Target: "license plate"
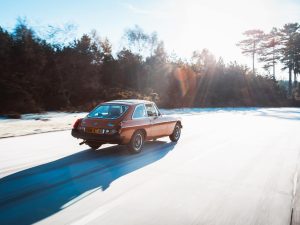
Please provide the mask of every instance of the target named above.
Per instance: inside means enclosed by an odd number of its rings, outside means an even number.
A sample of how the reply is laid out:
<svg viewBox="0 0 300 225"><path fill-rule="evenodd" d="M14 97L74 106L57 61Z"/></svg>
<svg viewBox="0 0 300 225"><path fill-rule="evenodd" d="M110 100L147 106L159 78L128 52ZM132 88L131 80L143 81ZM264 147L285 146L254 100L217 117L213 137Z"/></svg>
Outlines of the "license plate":
<svg viewBox="0 0 300 225"><path fill-rule="evenodd" d="M98 128L94 128L86 127L85 130L85 132L90 133L94 133L101 134L104 132L102 131L103 129Z"/></svg>

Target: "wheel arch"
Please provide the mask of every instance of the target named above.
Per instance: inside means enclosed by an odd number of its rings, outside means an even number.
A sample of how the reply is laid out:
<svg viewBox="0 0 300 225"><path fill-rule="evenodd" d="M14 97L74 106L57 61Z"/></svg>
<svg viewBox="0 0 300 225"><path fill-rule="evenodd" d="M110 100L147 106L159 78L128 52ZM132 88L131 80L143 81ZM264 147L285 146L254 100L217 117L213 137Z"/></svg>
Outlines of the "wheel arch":
<svg viewBox="0 0 300 225"><path fill-rule="evenodd" d="M141 131L144 135L144 139L148 138L147 137L147 133L145 129L143 128L139 128L135 130L133 134L133 136L136 132Z"/></svg>

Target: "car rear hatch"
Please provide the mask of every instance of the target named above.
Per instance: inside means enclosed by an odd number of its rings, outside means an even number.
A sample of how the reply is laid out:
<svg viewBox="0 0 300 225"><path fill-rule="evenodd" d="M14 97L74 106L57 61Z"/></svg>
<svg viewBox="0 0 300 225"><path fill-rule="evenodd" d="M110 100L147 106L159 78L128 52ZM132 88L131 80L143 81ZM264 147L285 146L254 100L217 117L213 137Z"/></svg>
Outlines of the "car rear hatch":
<svg viewBox="0 0 300 225"><path fill-rule="evenodd" d="M107 134L116 133L119 127L118 124L119 124L119 120L113 120L94 118L84 118L81 123L80 126L79 130L80 130L87 133L104 134Z"/></svg>

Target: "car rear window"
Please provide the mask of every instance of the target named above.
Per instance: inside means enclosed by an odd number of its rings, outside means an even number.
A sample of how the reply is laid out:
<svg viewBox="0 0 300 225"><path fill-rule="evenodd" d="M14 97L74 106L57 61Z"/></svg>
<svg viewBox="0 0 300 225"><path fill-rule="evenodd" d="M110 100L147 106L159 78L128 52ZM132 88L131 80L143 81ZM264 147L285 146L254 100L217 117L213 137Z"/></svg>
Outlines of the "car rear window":
<svg viewBox="0 0 300 225"><path fill-rule="evenodd" d="M128 108L128 106L124 105L119 105L113 104L115 105L101 105L97 107L87 115L90 118L94 118L111 119L115 119L120 117L125 113Z"/></svg>

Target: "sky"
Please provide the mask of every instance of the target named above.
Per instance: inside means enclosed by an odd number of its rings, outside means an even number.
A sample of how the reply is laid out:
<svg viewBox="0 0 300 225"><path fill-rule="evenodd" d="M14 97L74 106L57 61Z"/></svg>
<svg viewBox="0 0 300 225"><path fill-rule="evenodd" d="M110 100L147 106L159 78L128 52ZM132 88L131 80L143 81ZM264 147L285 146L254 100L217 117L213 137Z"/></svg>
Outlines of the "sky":
<svg viewBox="0 0 300 225"><path fill-rule="evenodd" d="M125 29L138 25L143 28L145 32L157 32L160 39L164 41L166 49L170 53L174 52L180 57L189 59L194 50L209 49L217 58L222 57L225 62L234 61L251 65L251 58L244 57L236 44L243 39L242 33L249 29L261 29L267 32L273 27L281 27L284 23L295 22L300 22L300 0L185 0L115 0L0 0L0 26L9 29L13 28L18 17L26 17L29 23L37 27L48 25L61 26L67 23L74 23L77 27L76 33L78 37L84 33L88 33L93 29L97 30L101 37L107 37L113 44L115 52L121 48L121 38Z"/></svg>

